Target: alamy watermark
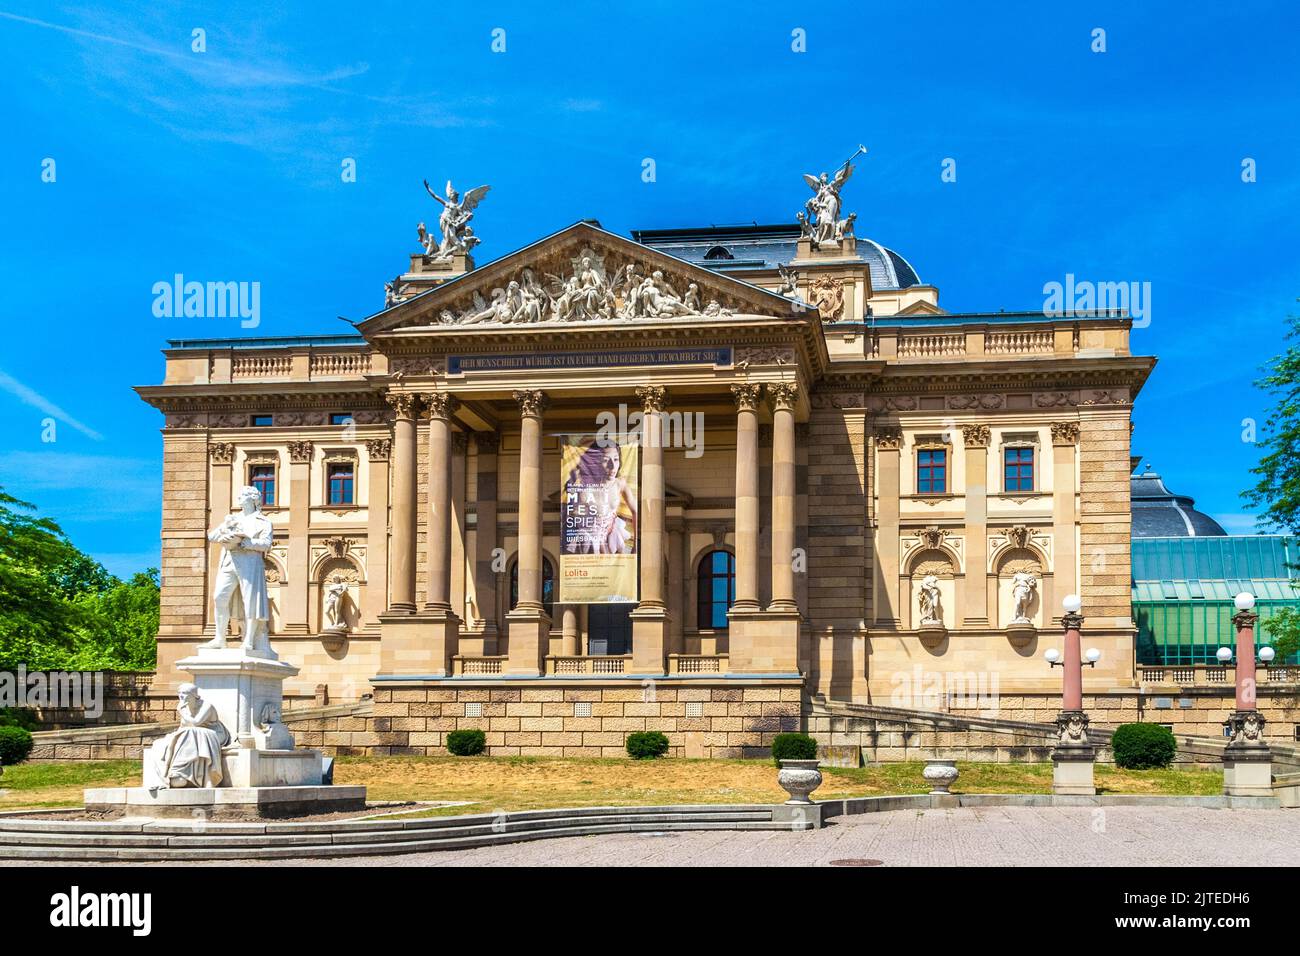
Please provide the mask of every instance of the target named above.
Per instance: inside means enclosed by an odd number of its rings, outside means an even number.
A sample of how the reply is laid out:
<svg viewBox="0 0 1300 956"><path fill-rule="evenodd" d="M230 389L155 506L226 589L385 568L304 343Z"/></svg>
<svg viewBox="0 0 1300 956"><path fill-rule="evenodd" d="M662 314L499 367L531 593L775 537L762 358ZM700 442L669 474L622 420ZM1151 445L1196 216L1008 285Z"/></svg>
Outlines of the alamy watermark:
<svg viewBox="0 0 1300 956"><path fill-rule="evenodd" d="M256 328L260 323L260 282L254 281L186 281L183 274L176 273L171 281L162 280L153 284L151 292L155 296L152 308L154 316L160 318L240 318L241 328Z"/></svg>
<svg viewBox="0 0 1300 956"><path fill-rule="evenodd" d="M647 416L658 415L660 423L658 447L684 448L686 458L700 458L704 452L704 417L702 412L682 412L678 411L644 412L638 409L630 409L626 403L620 403L617 411L602 411L597 414L596 445L603 447L625 443L647 444L642 432Z"/></svg>
<svg viewBox="0 0 1300 956"><path fill-rule="evenodd" d="M29 671L20 664L16 672L0 671L0 708L30 708L76 710L83 711L86 717L97 718L103 715L104 695L104 672Z"/></svg>
<svg viewBox="0 0 1300 956"><path fill-rule="evenodd" d="M1064 282L1050 281L1043 285L1044 302L1043 314L1048 317L1087 317L1098 311L1124 313L1132 316L1134 328L1145 328L1151 324L1151 283L1134 281L1100 282L1077 280L1073 273L1067 273Z"/></svg>
<svg viewBox="0 0 1300 956"><path fill-rule="evenodd" d="M996 714L999 706L999 675L997 671L961 672L947 672L927 671L919 664L915 664L911 671L896 671L891 676L890 706L902 709L933 711L949 709L975 710L990 715Z"/></svg>

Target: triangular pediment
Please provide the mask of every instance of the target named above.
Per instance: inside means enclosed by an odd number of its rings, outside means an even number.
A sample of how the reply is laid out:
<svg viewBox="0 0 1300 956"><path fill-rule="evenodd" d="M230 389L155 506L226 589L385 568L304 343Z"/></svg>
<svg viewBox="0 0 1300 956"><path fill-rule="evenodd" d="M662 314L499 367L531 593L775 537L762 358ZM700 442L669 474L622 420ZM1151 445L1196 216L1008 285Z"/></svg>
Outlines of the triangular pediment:
<svg viewBox="0 0 1300 956"><path fill-rule="evenodd" d="M583 221L504 257L394 305L358 324L364 335L419 328L471 330L478 327L536 328L540 331L554 327L653 324L669 320L725 323L731 316L751 315L808 320L809 311L798 309L794 301L735 278L719 274L615 234Z"/></svg>

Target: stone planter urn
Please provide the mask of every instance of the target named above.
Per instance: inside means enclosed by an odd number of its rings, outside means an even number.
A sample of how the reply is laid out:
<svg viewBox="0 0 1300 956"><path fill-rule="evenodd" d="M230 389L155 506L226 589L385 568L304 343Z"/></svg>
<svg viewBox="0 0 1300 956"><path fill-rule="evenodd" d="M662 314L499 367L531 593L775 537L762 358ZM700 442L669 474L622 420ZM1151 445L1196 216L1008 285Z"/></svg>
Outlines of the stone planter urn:
<svg viewBox="0 0 1300 956"><path fill-rule="evenodd" d="M818 767L818 759L782 759L780 763L780 769L778 775L778 782L791 798L786 801L786 805L808 805L813 803L809 795L819 787L823 779Z"/></svg>
<svg viewBox="0 0 1300 956"><path fill-rule="evenodd" d="M928 760L923 771L923 777L932 786L930 794L950 794L949 788L959 776L959 772L954 760Z"/></svg>

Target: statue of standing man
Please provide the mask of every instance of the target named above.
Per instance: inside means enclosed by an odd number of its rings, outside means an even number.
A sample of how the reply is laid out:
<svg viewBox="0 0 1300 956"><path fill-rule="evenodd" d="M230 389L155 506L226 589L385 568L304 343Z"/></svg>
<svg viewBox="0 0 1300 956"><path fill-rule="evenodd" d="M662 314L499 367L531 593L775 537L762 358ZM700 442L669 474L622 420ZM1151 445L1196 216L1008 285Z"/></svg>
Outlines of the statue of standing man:
<svg viewBox="0 0 1300 956"><path fill-rule="evenodd" d="M225 649L229 621L233 615L243 620L243 650L248 656L274 660L279 659L270 646L268 633L269 607L264 556L272 544L272 523L261 511L261 495L257 488L246 486L239 490L237 501L241 511L227 516L219 526L209 533L209 540L222 545L222 554L218 569L214 596L216 631L214 639L201 646L210 649Z"/></svg>

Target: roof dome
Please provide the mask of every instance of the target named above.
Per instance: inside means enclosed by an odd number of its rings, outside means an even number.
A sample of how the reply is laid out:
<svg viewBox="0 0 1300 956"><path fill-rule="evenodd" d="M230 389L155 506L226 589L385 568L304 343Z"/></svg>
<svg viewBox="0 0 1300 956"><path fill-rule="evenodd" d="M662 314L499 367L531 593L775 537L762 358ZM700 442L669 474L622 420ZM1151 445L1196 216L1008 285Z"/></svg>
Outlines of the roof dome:
<svg viewBox="0 0 1300 956"><path fill-rule="evenodd" d="M1147 537L1199 537L1226 536L1226 531L1212 518L1196 510L1192 497L1178 495L1168 490L1161 476L1150 469L1149 465L1144 473L1131 475L1130 482L1132 517L1132 536L1136 538Z"/></svg>

